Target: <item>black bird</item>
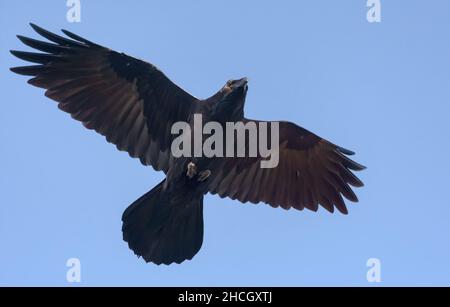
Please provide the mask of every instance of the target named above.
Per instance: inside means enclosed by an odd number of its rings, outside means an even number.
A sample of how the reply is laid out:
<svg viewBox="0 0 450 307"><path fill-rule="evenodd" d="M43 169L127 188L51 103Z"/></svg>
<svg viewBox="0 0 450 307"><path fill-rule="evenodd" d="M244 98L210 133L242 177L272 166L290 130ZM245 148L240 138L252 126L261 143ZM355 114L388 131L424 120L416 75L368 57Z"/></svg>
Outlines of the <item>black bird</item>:
<svg viewBox="0 0 450 307"><path fill-rule="evenodd" d="M70 32L62 30L67 37L58 36L31 23L32 28L49 42L18 36L23 43L42 52L36 53L11 50L12 55L35 65L10 68L14 73L32 77L28 83L46 90L45 95L58 102L58 107L87 127L103 135L120 150L128 152L131 157L140 159L142 163L166 174L166 179L127 208L123 215L123 237L133 251L147 261L157 264L180 263L187 259L191 260L201 247L203 239L203 195L208 193L252 203L264 202L274 207L317 210L320 205L332 213L336 207L343 215L348 213L342 196L353 202L359 201L350 186L360 187L364 184L351 172L365 169L364 167L348 158L353 152L337 146L290 122L279 122L279 165L272 169L260 167L262 156L239 158L174 158L171 152L171 144L174 138L171 132L172 124L182 121L192 123L193 114L202 114L206 119L221 122L249 122L254 121L244 117L244 105L248 86L246 78L228 81L218 92L208 99L200 100L192 96L170 81L164 74L151 64L101 46Z"/></svg>

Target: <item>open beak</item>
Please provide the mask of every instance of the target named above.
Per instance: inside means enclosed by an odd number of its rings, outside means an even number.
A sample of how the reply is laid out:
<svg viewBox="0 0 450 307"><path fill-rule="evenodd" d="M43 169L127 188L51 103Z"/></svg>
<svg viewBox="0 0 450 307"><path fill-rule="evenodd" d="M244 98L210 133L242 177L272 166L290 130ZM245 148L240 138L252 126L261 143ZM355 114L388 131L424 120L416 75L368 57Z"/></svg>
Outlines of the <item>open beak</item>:
<svg viewBox="0 0 450 307"><path fill-rule="evenodd" d="M235 87L243 87L247 86L248 82L248 78L245 77L241 79L236 82Z"/></svg>

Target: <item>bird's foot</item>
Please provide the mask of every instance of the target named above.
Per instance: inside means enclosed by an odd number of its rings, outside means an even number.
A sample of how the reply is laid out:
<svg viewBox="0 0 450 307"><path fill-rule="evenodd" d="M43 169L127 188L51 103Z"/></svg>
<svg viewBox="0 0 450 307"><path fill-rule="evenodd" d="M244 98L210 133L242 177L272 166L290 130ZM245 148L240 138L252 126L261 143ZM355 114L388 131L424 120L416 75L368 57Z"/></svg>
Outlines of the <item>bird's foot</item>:
<svg viewBox="0 0 450 307"><path fill-rule="evenodd" d="M199 173L198 180L200 182L202 182L209 178L210 174L211 176L211 171L209 170L204 170Z"/></svg>
<svg viewBox="0 0 450 307"><path fill-rule="evenodd" d="M191 180L197 173L197 166L192 162L190 162L187 167L187 171L186 174Z"/></svg>

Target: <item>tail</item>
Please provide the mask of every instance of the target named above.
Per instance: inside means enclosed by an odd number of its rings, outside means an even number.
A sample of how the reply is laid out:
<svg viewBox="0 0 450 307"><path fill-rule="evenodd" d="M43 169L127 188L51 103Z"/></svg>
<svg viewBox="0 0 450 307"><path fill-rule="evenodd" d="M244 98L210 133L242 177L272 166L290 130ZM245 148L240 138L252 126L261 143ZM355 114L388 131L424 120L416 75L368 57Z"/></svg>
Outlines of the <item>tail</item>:
<svg viewBox="0 0 450 307"><path fill-rule="evenodd" d="M195 200L183 200L183 198L170 201L162 189L163 181L149 192L141 197L127 208L122 217L123 224L122 228L123 234L123 238L136 255L143 257L146 262L152 262L158 265L162 264L181 263L186 260L191 260L200 249L203 241L203 197Z"/></svg>

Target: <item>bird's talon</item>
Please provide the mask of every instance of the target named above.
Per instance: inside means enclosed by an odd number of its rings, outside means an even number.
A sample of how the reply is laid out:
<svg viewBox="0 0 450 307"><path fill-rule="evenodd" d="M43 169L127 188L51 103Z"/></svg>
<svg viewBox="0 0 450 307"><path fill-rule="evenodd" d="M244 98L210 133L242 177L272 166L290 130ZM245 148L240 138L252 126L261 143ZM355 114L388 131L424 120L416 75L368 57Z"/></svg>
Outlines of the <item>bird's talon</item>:
<svg viewBox="0 0 450 307"><path fill-rule="evenodd" d="M206 170L199 173L198 181L201 182L206 181L204 180L208 179L211 174L211 171L210 170Z"/></svg>
<svg viewBox="0 0 450 307"><path fill-rule="evenodd" d="M186 174L191 180L197 173L197 166L192 162L190 162L187 167L187 171Z"/></svg>

